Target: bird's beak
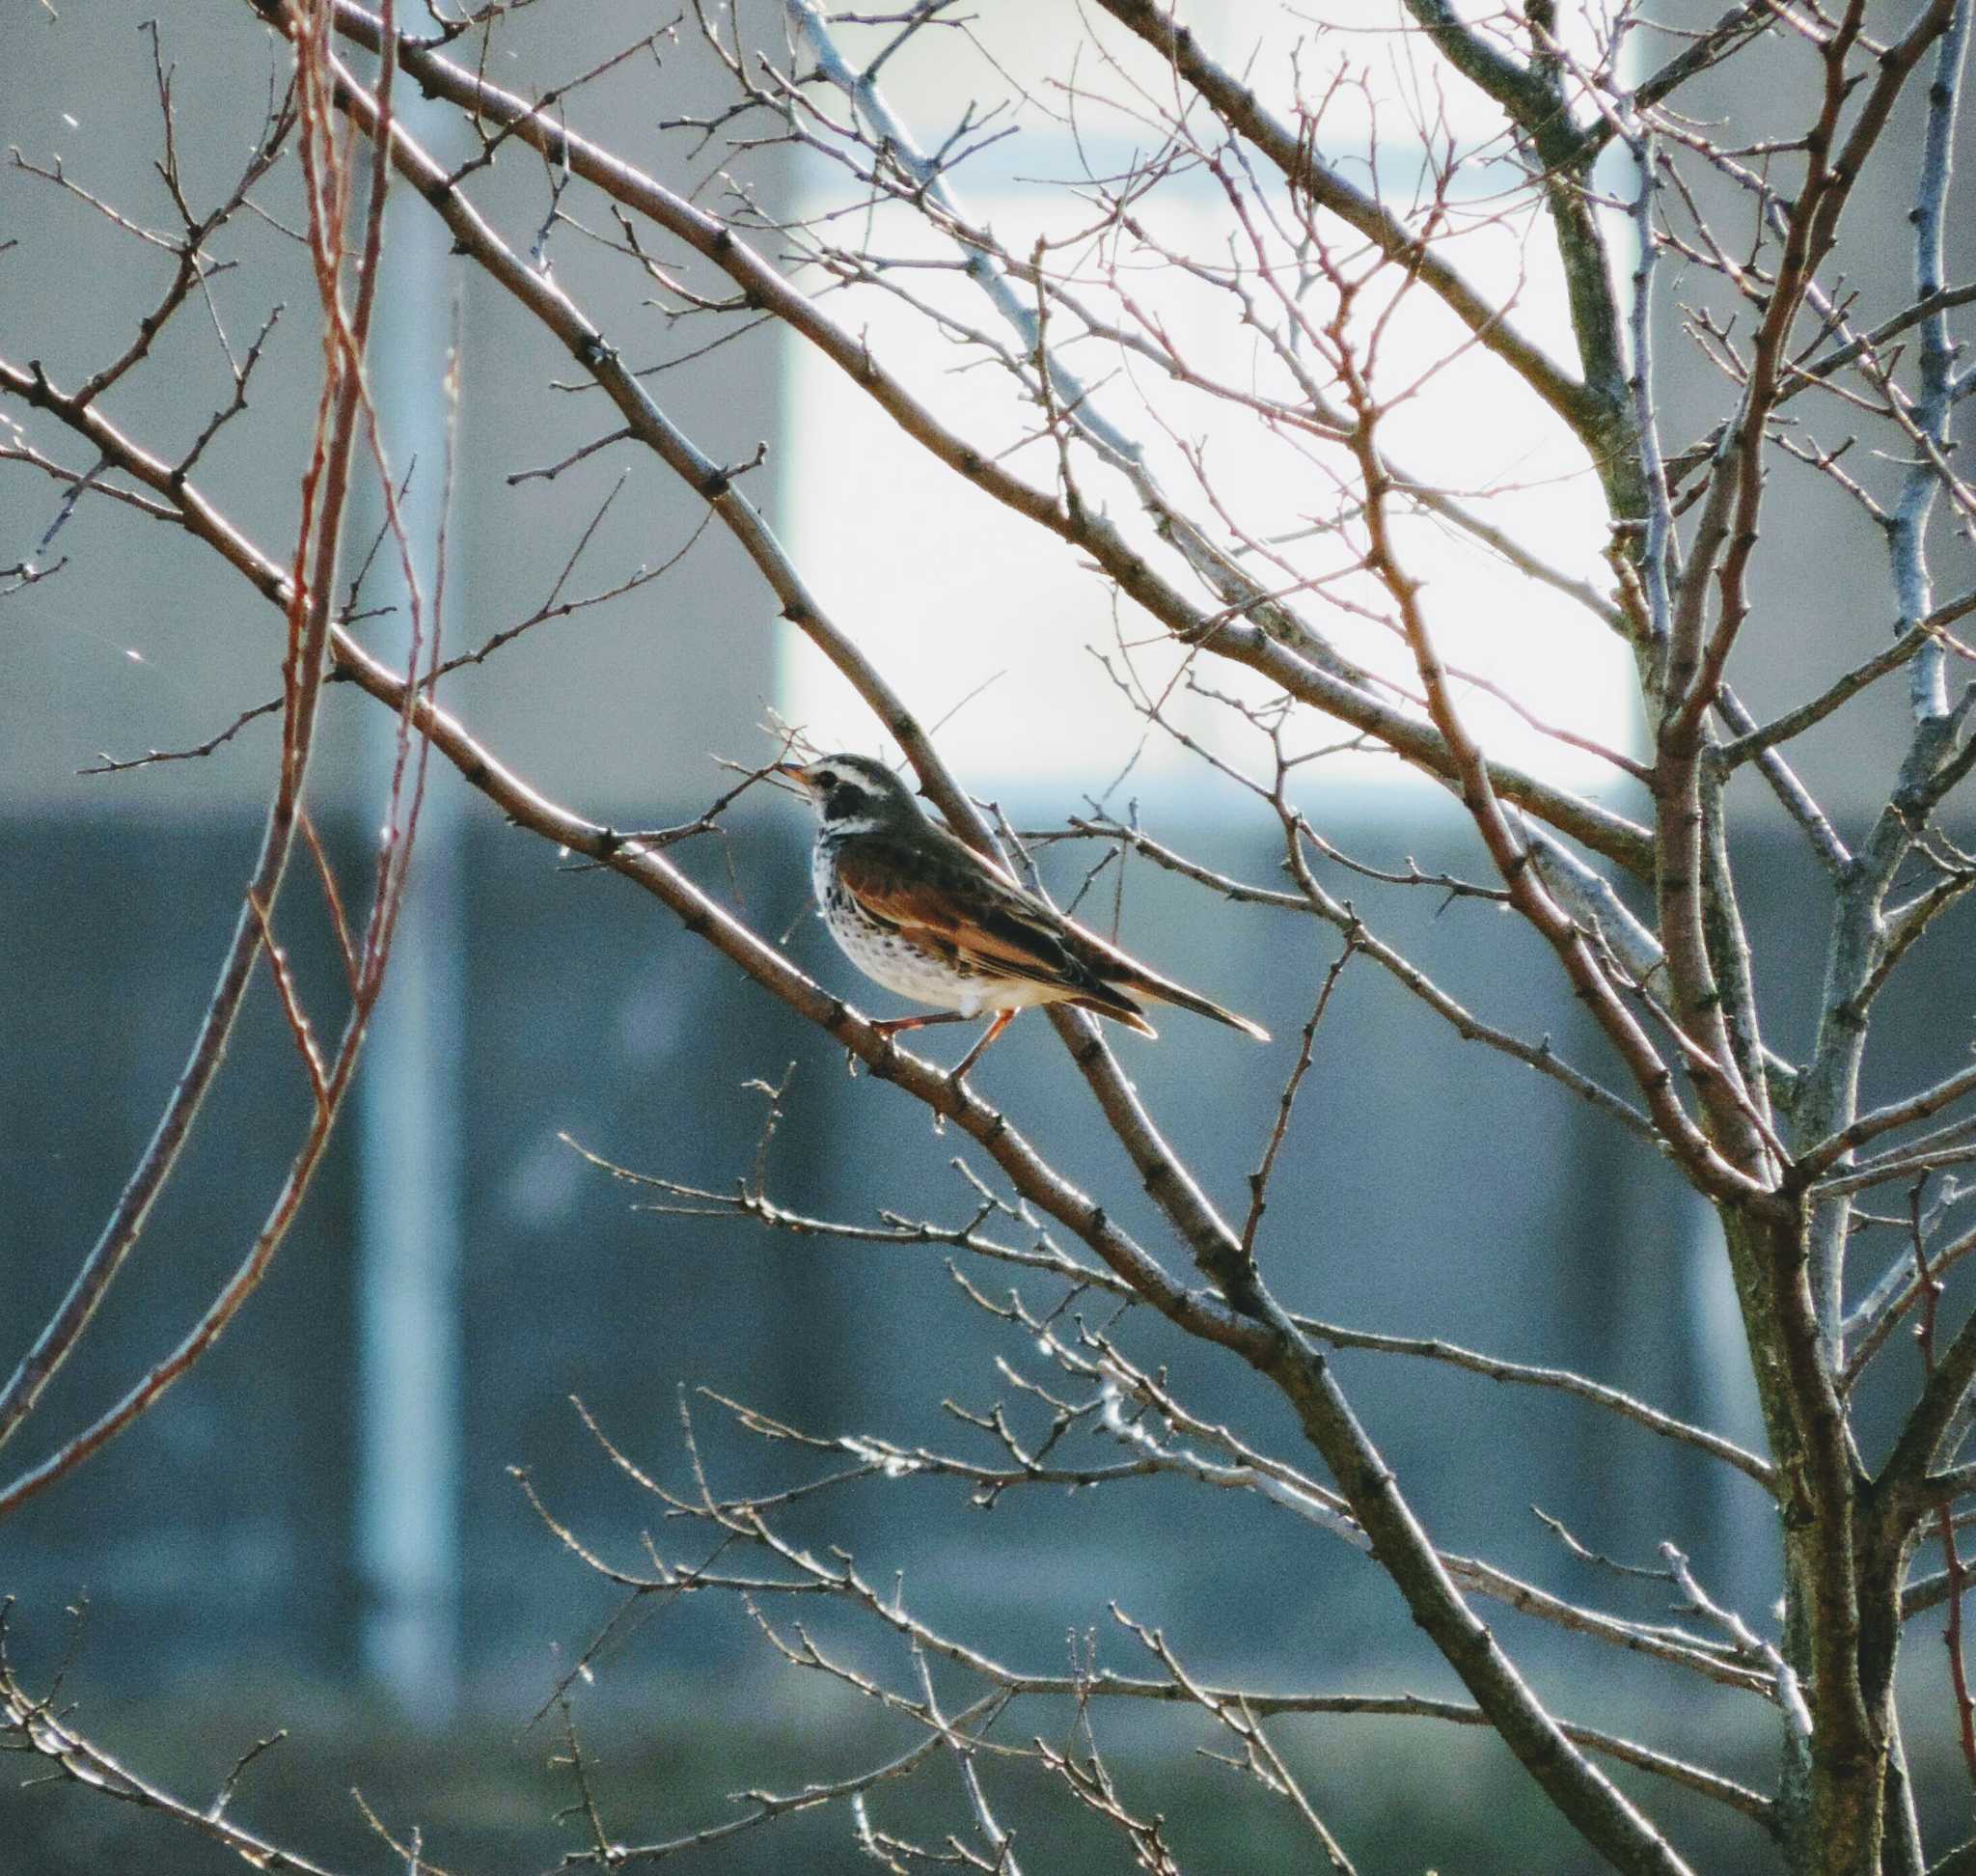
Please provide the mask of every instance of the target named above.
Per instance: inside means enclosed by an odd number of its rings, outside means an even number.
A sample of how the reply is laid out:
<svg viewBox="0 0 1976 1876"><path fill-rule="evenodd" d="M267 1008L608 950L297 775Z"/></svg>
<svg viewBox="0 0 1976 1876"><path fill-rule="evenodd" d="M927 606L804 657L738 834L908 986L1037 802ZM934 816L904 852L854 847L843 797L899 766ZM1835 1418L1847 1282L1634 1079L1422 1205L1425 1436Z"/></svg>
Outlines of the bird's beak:
<svg viewBox="0 0 1976 1876"><path fill-rule="evenodd" d="M779 762L773 765L773 772L790 780L807 789L810 780L809 772L803 766L790 762Z"/></svg>

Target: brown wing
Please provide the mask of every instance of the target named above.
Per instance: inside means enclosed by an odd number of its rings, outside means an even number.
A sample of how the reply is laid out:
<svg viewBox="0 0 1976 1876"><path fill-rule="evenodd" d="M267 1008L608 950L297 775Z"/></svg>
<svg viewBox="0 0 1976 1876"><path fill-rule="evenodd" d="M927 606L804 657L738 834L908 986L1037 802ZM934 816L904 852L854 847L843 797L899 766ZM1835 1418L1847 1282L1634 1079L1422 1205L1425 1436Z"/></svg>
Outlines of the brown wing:
<svg viewBox="0 0 1976 1876"><path fill-rule="evenodd" d="M952 834L930 826L917 832L911 843L884 834L855 837L839 851L838 876L865 909L934 952L965 958L984 975L1062 986L1068 999L1151 1035L1155 1034L1135 998L1144 997L1184 1008L1267 1041L1269 1033L1258 1025L1168 979L1006 880Z"/></svg>
<svg viewBox="0 0 1976 1876"><path fill-rule="evenodd" d="M928 951L964 959L987 978L1033 982L1062 989L1063 997L1152 1034L1134 1002L1101 978L1064 940L1064 927L1053 910L992 872L980 858L950 835L928 841L923 833L910 844L882 834L856 836L845 841L837 856L837 878L864 911Z"/></svg>

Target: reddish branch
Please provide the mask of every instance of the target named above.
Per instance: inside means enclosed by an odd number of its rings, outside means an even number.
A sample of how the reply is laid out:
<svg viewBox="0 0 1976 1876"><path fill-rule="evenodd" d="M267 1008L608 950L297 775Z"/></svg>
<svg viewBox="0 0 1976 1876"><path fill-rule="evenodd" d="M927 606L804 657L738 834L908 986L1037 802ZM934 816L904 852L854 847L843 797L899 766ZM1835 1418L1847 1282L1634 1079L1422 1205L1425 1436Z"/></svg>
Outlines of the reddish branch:
<svg viewBox="0 0 1976 1876"><path fill-rule="evenodd" d="M326 1148L384 978L397 913L406 884L419 786L405 808L404 744L392 786L386 851L349 1017L335 1061L325 1068L281 953L272 947L273 906L303 814L303 789L331 641L331 600L361 418L367 414L362 371L380 261L386 179L380 159L373 159L370 207L358 258L354 306L344 307L342 285L349 176L337 149L325 16L319 14L312 35L297 37L303 166L309 193L311 251L324 314L324 378L293 566L286 577L267 565L288 621L280 773L262 845L222 975L185 1075L108 1228L0 1402L0 1439L21 1422L48 1378L81 1335L169 1174L220 1060L256 958L266 946L283 1007L309 1075L314 1097L311 1122L263 1227L243 1260L185 1338L110 1410L0 1491L0 1517L78 1466L148 1411L211 1346L261 1281L296 1214ZM65 400L37 370L29 374L30 399L77 427L101 426L89 386ZM379 112L390 123L391 60L379 80ZM179 466L166 472L160 493L187 487ZM9 388L18 388L19 373L8 368Z"/></svg>
<svg viewBox="0 0 1976 1876"><path fill-rule="evenodd" d="M1465 804L1511 896L1511 902L1554 951L1574 985L1629 1068L1662 1136L1698 1189L1726 1203L1770 1208L1776 1202L1767 1182L1726 1159L1685 1110L1675 1090L1673 1073L1609 979L1582 928L1551 897L1502 809L1481 755L1453 700L1448 676L1418 603L1419 585L1402 567L1388 530L1387 505L1393 490L1374 446L1377 406L1339 328L1333 356L1359 420L1350 442L1363 477L1367 565L1391 595L1423 685L1432 718L1457 763ZM1741 1128L1754 1132L1745 1104L1731 1089L1726 1097ZM1697 1075L1705 1090L1734 1073L1715 1060L1715 1076Z"/></svg>
<svg viewBox="0 0 1976 1876"><path fill-rule="evenodd" d="M304 160L312 167L310 240L325 313L325 368L313 450L302 486L302 511L292 570L283 585L288 628L284 672L283 741L278 779L233 934L184 1070L151 1138L95 1246L84 1259L65 1298L0 1393L0 1445L17 1430L82 1335L140 1235L172 1172L222 1060L278 898L298 823L329 639L329 601L355 447L363 355L381 247L381 178L373 175L374 208L363 234L355 312L344 316L339 275L344 246L343 168L334 158L334 129L325 94L310 90L309 75L326 60L326 23L319 28L315 55L300 59ZM24 372L10 368L9 387L32 403L94 419L96 381L63 400L37 365ZM389 109L387 62L383 108Z"/></svg>

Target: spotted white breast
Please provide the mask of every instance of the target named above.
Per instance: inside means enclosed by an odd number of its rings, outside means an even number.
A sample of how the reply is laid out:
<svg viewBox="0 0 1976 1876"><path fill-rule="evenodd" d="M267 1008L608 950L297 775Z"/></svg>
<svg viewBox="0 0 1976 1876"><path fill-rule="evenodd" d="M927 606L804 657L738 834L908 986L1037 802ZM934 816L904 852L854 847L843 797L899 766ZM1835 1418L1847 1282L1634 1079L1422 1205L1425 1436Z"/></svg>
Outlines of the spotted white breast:
<svg viewBox="0 0 1976 1876"><path fill-rule="evenodd" d="M1061 999L1063 992L1057 987L1033 981L987 976L966 961L934 953L908 940L895 926L871 917L837 881L834 841L822 838L812 850L812 887L824 921L838 946L863 973L883 987L908 999L971 1018L991 1010L1020 1009Z"/></svg>

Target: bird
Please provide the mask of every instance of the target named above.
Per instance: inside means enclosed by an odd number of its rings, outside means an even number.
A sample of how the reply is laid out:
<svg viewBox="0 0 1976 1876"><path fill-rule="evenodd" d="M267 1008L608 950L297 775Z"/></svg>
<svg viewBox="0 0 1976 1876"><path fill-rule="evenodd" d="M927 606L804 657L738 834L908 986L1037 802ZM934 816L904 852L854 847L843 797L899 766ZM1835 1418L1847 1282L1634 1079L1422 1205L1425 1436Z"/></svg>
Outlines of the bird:
<svg viewBox="0 0 1976 1876"><path fill-rule="evenodd" d="M878 1021L872 1026L887 1037L930 1025L990 1017L987 1029L950 1075L959 1082L1022 1009L1063 1003L1096 1012L1150 1037L1156 1035L1139 999L1179 1007L1268 1042L1265 1029L1157 973L1048 904L928 815L904 781L881 761L843 752L803 763L778 762L772 768L806 792L819 818L810 872L821 916L837 943L863 973L884 987L941 1012Z"/></svg>

